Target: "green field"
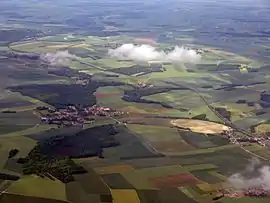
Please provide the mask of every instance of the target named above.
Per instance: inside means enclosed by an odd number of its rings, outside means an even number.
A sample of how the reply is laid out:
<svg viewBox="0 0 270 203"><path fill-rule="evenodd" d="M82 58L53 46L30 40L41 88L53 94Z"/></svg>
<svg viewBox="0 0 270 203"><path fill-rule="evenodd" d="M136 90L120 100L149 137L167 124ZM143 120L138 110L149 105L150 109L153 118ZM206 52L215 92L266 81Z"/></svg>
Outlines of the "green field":
<svg viewBox="0 0 270 203"><path fill-rule="evenodd" d="M169 153L172 152L176 152L174 153L186 151L193 150L194 148L188 144L182 139L180 134L178 133L176 129L168 127L156 126L148 126L150 125L145 126L143 125L129 124L128 127L133 132L137 133L147 141L158 151L163 154Z"/></svg>
<svg viewBox="0 0 270 203"><path fill-rule="evenodd" d="M97 95L101 95L104 97L99 99L97 96L97 103L100 105L109 107L124 111L125 112L145 113L158 114L161 112L164 112L164 115L173 115L177 116L177 115L181 116L181 112L168 109L164 108L157 104L146 104L130 102L127 102L121 99L122 96L124 92L124 90L128 90L130 88L127 86L122 86L118 87L102 87L98 88L95 94Z"/></svg>

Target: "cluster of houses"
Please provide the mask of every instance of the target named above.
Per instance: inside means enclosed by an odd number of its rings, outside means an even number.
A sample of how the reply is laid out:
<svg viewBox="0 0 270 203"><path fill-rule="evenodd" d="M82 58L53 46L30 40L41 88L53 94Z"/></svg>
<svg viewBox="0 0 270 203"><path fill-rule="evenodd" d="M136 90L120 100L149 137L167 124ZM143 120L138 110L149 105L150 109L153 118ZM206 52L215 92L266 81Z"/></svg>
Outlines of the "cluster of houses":
<svg viewBox="0 0 270 203"><path fill-rule="evenodd" d="M200 48L195 48L196 53L198 54L202 54L209 51L206 50L200 49L198 49Z"/></svg>
<svg viewBox="0 0 270 203"><path fill-rule="evenodd" d="M230 130L225 131L221 134L225 137L232 143L235 144L243 142L250 143L256 143L264 147L266 147L270 148L270 137L268 136L255 136L254 134L254 137L238 137L234 136L233 132L234 131L230 129Z"/></svg>
<svg viewBox="0 0 270 203"><path fill-rule="evenodd" d="M269 196L269 192L262 187L258 188L252 188L248 189L245 191L244 192L244 196L255 197L264 197Z"/></svg>
<svg viewBox="0 0 270 203"><path fill-rule="evenodd" d="M224 191L224 195L228 197L235 198L248 197L260 198L269 196L269 191L266 190L262 187L256 187L254 188L249 188L241 191L237 191L229 190Z"/></svg>
<svg viewBox="0 0 270 203"><path fill-rule="evenodd" d="M143 82L138 82L136 86L139 88L150 88L154 86L151 84L147 84Z"/></svg>
<svg viewBox="0 0 270 203"><path fill-rule="evenodd" d="M59 109L53 109L45 107L38 107L37 110L46 110L49 112L41 117L41 121L44 123L51 124L55 124L55 125L68 127L73 126L83 127L84 123L87 121L94 122L95 118L100 117L115 117L120 116L124 114L124 112L117 111L111 108L94 105L94 106L84 108L80 108L73 106L68 106L67 108Z"/></svg>
<svg viewBox="0 0 270 203"><path fill-rule="evenodd" d="M84 85L84 86L89 84L89 79L81 79L77 77L72 78L75 80L75 84L77 84Z"/></svg>

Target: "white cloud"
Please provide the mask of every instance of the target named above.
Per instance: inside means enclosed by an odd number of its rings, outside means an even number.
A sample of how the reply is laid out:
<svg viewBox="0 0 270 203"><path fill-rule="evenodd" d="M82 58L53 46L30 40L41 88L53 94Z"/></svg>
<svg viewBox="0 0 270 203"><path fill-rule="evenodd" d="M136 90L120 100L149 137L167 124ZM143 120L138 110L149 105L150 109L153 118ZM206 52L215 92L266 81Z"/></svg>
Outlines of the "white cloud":
<svg viewBox="0 0 270 203"><path fill-rule="evenodd" d="M231 186L238 190L246 190L252 188L260 188L262 187L265 191L270 192L270 167L268 166L263 166L259 167L260 163L260 160L253 158L242 175L242 173L236 173L229 177L228 182Z"/></svg>
<svg viewBox="0 0 270 203"><path fill-rule="evenodd" d="M71 60L77 58L76 56L71 54L67 51L56 51L58 52L51 53L47 53L41 54L40 58L44 61L48 62L49 63L54 66L61 66L68 65Z"/></svg>
<svg viewBox="0 0 270 203"><path fill-rule="evenodd" d="M109 49L108 54L110 57L115 58L122 60L129 60L141 62L158 61L170 62L175 63L198 63L201 58L201 56L194 50L188 49L183 47L175 46L175 47L172 51L168 52L160 51L158 50L154 47L150 45L142 44L144 45L125 44L115 49Z"/></svg>
<svg viewBox="0 0 270 203"><path fill-rule="evenodd" d="M198 63L200 61L201 57L196 51L189 49L183 48L185 47L180 47L176 46L173 51L172 51L167 54L167 60L172 61L170 62L183 63Z"/></svg>

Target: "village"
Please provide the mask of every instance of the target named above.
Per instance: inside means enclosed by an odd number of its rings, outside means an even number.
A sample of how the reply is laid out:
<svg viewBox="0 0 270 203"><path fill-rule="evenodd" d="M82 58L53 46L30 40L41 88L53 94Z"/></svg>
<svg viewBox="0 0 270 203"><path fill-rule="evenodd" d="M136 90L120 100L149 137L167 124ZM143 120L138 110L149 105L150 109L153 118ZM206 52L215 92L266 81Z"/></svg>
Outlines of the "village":
<svg viewBox="0 0 270 203"><path fill-rule="evenodd" d="M260 134L256 135L253 136L255 137L246 137L248 136L242 137L236 137L232 129L225 131L222 134L222 136L228 139L229 139L230 142L234 144L245 143L256 143L260 145L261 146L270 148L270 138L269 136L265 136Z"/></svg>
<svg viewBox="0 0 270 203"><path fill-rule="evenodd" d="M98 105L94 105L90 107L81 108L74 106L69 106L66 108L58 109L54 109L47 107L37 107L37 111L42 115L41 117L41 121L42 123L58 125L58 127L69 127L74 126L83 128L83 126L86 122L91 123L93 123L96 118L99 117L117 117L125 114L124 112L118 111L115 110L107 107L97 106Z"/></svg>
<svg viewBox="0 0 270 203"><path fill-rule="evenodd" d="M260 198L264 197L269 196L269 191L267 191L262 185L261 187L249 188L238 191L236 191L233 189L220 190L224 197L225 196L233 198L240 198L245 196L247 197Z"/></svg>

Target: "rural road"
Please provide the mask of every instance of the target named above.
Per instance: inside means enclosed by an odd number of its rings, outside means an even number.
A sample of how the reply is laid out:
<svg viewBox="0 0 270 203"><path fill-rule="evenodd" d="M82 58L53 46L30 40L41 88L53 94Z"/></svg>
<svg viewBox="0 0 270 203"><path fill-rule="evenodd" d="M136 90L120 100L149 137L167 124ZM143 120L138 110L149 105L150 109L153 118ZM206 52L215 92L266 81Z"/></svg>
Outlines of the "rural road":
<svg viewBox="0 0 270 203"><path fill-rule="evenodd" d="M213 113L224 122L224 125L226 125L237 131L242 133L246 135L247 136L252 137L252 135L248 132L243 129L242 129L238 127L230 121L222 116L219 112L217 112L211 104L209 104L207 100L203 97L199 91L193 88L191 88L185 85L181 85L188 88L192 91L196 93L204 102ZM266 161L267 160L266 158L259 155L248 150L237 141L236 142L240 147L241 148L248 153L261 159ZM234 138L233 134L232 137L236 140L237 140L235 136Z"/></svg>
<svg viewBox="0 0 270 203"><path fill-rule="evenodd" d="M223 121L224 125L228 126L237 131L244 134L249 137L252 137L252 135L247 131L238 127L230 121L222 116L222 115L217 112L214 108L201 94L197 89L189 87L188 85L182 84L178 84L171 82L169 82L169 83L173 85L180 86L184 87L197 94L208 107L217 117ZM267 161L268 159L259 155L255 153L250 151L240 144L242 143L236 142L240 147L241 148L246 152L263 160ZM237 138L232 135L235 140ZM168 81L164 81L162 82L166 82L168 83Z"/></svg>
<svg viewBox="0 0 270 203"><path fill-rule="evenodd" d="M98 66L94 65L90 63L84 62L80 60L75 59L77 60L73 59L76 61L84 65L85 65L98 69L102 71L106 71L107 73L108 70L104 68L102 68Z"/></svg>
<svg viewBox="0 0 270 203"><path fill-rule="evenodd" d="M12 181L7 181L0 190L0 194L4 193L4 191L5 193L7 189L12 185Z"/></svg>

